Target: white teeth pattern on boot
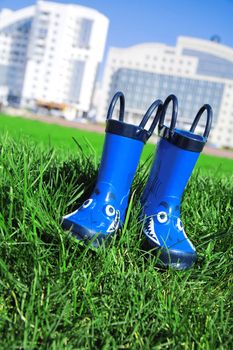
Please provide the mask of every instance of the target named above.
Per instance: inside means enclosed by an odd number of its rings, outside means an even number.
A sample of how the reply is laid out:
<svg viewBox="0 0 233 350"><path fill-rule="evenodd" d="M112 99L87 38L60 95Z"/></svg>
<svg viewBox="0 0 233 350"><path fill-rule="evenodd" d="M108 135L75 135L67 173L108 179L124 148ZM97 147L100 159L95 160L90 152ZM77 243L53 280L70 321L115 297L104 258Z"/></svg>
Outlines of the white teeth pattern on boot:
<svg viewBox="0 0 233 350"><path fill-rule="evenodd" d="M120 211L118 210L117 209L115 218L114 220L110 225L107 230L107 233L112 233L116 231L118 229L120 221Z"/></svg>
<svg viewBox="0 0 233 350"><path fill-rule="evenodd" d="M154 229L154 221L152 217L151 217L147 219L143 229L144 233L152 240L157 244L160 245L160 243Z"/></svg>
<svg viewBox="0 0 233 350"><path fill-rule="evenodd" d="M64 216L63 219L66 219L73 215L77 213L79 209L76 210Z"/></svg>

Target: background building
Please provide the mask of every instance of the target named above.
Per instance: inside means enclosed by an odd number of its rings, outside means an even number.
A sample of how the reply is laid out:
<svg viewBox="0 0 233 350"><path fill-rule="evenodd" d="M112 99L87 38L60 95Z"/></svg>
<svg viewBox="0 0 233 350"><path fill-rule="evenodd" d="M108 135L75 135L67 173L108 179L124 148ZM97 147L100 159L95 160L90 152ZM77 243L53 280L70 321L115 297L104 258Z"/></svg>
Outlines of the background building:
<svg viewBox="0 0 233 350"><path fill-rule="evenodd" d="M100 119L105 117L108 104L113 94L118 90L124 91L126 99L126 118L129 122L138 123L151 103L158 98L165 99L167 95L174 93L179 99L179 110L178 127L189 128L191 123L200 107L205 103L211 104L214 112L214 119L213 128L208 141L219 147L233 147L233 49L215 42L186 37L179 37L176 47L153 43L143 44L127 48L111 48L107 60L102 87L102 102L99 108ZM203 115L200 125L206 123Z"/></svg>
<svg viewBox="0 0 233 350"><path fill-rule="evenodd" d="M90 108L99 63L102 61L108 28L108 19L96 10L76 5L58 3L43 1L38 1L36 5L16 11L2 10L0 14L0 98L7 100L11 104L34 107L38 101L40 106L47 103L51 103L72 109L73 114L68 113L68 117L81 116L86 114Z"/></svg>

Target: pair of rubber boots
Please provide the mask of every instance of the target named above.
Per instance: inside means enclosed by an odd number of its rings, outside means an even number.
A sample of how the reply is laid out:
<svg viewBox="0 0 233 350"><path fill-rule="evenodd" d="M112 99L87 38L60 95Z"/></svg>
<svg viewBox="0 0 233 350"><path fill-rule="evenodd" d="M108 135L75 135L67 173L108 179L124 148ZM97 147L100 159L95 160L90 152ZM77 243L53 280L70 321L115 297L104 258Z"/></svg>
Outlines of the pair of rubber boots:
<svg viewBox="0 0 233 350"><path fill-rule="evenodd" d="M186 235L180 216L180 205L183 192L197 160L207 140L212 120L212 109L208 104L202 106L195 118L189 131L179 130L176 125L178 106L177 98L173 95L168 96L164 103L157 99L149 108L138 126L125 123L124 118L125 101L123 93L117 92L111 101L107 115L106 136L96 185L92 194L76 211L63 217L62 228L71 231L77 238L87 242L91 241L93 246L97 247L104 241L109 240L124 223L130 193L130 189L144 145L151 135L158 123L159 135L159 140L148 179L141 198L141 212L140 217L143 223L143 233L146 239L147 247L160 256L158 262L165 267L170 266L176 269L185 269L190 267L195 261L197 257L196 250ZM205 110L207 114L206 125L203 137L194 133L200 118ZM170 126L165 126L164 121L167 109L172 102L172 113ZM119 120L111 119L117 100L120 99ZM149 131L145 129L147 123L152 116L153 118Z"/></svg>

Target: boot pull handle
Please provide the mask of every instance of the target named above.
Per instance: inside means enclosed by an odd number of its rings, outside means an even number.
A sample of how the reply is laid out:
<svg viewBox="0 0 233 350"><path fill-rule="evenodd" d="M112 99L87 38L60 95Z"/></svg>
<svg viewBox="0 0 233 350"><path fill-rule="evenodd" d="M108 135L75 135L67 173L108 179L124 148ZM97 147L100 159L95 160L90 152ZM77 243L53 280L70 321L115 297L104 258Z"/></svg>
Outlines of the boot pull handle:
<svg viewBox="0 0 233 350"><path fill-rule="evenodd" d="M177 118L178 108L178 102L177 97L173 94L172 94L168 96L164 102L160 118L159 123L159 129L163 129L162 128L164 125L164 121L167 109L170 102L172 102L172 115L171 119L170 128L169 126L170 131L173 131L175 127Z"/></svg>
<svg viewBox="0 0 233 350"><path fill-rule="evenodd" d="M143 117L143 118L140 124L139 123L139 128L144 128L154 111L157 109L156 113L149 129L147 132L148 136L148 138L151 136L160 118L160 116L163 104L161 100L157 99L159 100L154 101L148 109Z"/></svg>
<svg viewBox="0 0 233 350"><path fill-rule="evenodd" d="M113 96L113 97L110 103L107 114L107 120L110 119L112 119L112 115L116 104L118 100L119 98L120 100L120 106L119 117L119 121L124 121L125 102L125 98L123 93L119 91Z"/></svg>
<svg viewBox="0 0 233 350"><path fill-rule="evenodd" d="M206 109L207 113L207 119L205 128L204 132L203 137L207 139L211 128L212 122L213 112L212 107L208 104L206 104L202 106L198 112L191 126L190 131L190 132L194 132L197 125L202 115L205 111Z"/></svg>

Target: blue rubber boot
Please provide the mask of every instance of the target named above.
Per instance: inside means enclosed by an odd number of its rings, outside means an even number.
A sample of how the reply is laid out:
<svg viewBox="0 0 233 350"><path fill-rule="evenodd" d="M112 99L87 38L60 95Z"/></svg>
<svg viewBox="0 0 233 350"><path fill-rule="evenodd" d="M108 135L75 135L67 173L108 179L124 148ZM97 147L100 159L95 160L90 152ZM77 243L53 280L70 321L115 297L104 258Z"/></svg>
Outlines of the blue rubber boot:
<svg viewBox="0 0 233 350"><path fill-rule="evenodd" d="M183 192L199 156L207 140L211 126L212 120L212 110L210 106L206 104L199 110L189 131L185 131L175 128L177 116L178 104L176 97L171 95L165 100L159 124L159 135L160 137L152 165L148 180L141 199L142 209L144 220L143 232L146 238L146 244L148 249L153 249L153 252L159 255L159 260L163 266L169 266L181 270L189 268L196 260L197 256L195 248L186 235L183 224L180 218L180 205ZM207 121L203 137L194 133L196 127L200 118L205 110L207 113ZM174 103L170 127L164 126L164 120L167 108L170 102Z"/></svg>
<svg viewBox="0 0 233 350"><path fill-rule="evenodd" d="M125 103L124 96L121 92L117 92L111 101L107 115L106 134L105 141L96 186L91 196L73 213L64 216L62 226L64 229L69 230L78 238L87 242L91 240L94 247L98 246L107 239L107 242L124 222L129 197L130 189L139 161L142 150L145 143L153 132L159 120L161 111L162 103L160 100L155 101L150 107L144 116L139 126L128 124L124 122L124 109ZM118 99L120 99L119 120L113 120L112 116L114 108ZM149 130L145 130L145 126L149 119L156 110L155 116Z"/></svg>

